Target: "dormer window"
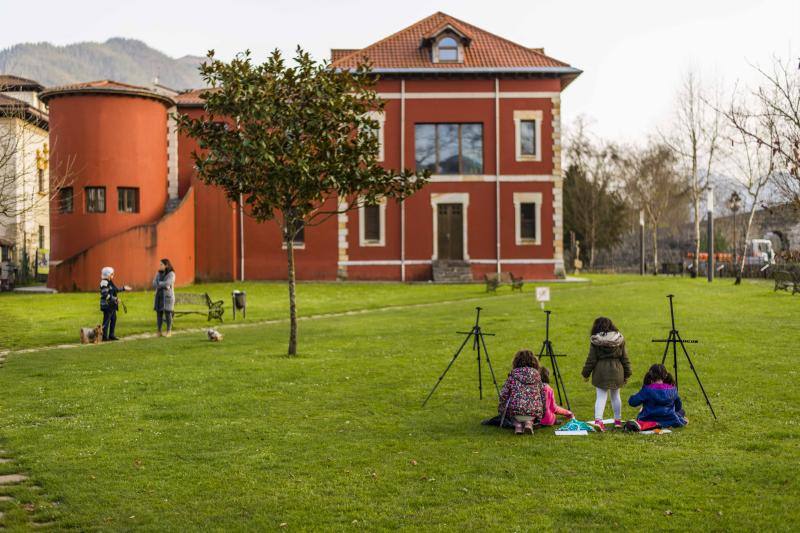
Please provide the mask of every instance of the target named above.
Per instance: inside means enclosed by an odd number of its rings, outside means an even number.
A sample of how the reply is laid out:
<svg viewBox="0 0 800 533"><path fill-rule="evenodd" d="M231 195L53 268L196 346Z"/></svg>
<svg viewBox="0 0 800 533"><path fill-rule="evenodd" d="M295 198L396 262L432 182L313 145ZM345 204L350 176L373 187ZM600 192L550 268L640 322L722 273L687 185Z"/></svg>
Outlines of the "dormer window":
<svg viewBox="0 0 800 533"><path fill-rule="evenodd" d="M427 48L433 63L464 63L465 59L465 50L470 44L472 39L464 32L452 24L448 23L437 28L433 31L424 36L421 42L421 48Z"/></svg>
<svg viewBox="0 0 800 533"><path fill-rule="evenodd" d="M445 37L438 42L438 58L439 62L457 62L459 59L459 47L457 41L451 37Z"/></svg>

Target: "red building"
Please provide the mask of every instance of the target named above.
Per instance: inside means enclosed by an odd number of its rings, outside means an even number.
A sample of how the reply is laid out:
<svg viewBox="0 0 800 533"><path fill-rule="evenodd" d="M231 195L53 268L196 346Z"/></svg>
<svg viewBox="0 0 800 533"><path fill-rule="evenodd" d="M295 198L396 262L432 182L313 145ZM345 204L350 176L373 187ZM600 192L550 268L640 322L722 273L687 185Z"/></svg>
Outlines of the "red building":
<svg viewBox="0 0 800 533"><path fill-rule="evenodd" d="M434 173L429 185L404 202L390 201L348 212L321 225L307 228L298 240L296 252L298 279L409 280L478 279L488 272L509 271L526 278L547 279L563 275L560 143L560 93L581 71L544 54L541 48L526 48L440 12L363 49L332 49L332 67L350 69L366 56L379 76L378 90L386 105L379 116L382 161L389 168L428 168ZM53 158L74 156L79 170L72 189L72 212L53 205L51 286L61 289L94 289L101 266L116 265L122 279L136 285L148 285L158 256L179 257L179 280L285 279L287 266L279 228L275 223L257 223L228 202L221 191L198 182L190 155L196 145L192 139L167 133L170 107L187 114L203 114L201 89L169 97L146 89L105 82L104 89L92 84L47 90L41 97L50 103L51 135L70 140L59 145L51 141ZM121 243L134 254L121 263L111 251ZM102 186L106 211L96 213L93 202Z"/></svg>

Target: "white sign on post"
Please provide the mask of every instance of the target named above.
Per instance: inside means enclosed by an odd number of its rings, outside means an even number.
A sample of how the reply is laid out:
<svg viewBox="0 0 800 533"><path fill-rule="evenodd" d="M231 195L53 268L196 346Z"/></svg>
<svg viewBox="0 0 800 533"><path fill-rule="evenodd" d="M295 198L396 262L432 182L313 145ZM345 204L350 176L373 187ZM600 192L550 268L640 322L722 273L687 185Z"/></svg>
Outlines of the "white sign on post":
<svg viewBox="0 0 800 533"><path fill-rule="evenodd" d="M540 308L544 309L545 302L550 302L550 287L536 287L536 299L540 304Z"/></svg>

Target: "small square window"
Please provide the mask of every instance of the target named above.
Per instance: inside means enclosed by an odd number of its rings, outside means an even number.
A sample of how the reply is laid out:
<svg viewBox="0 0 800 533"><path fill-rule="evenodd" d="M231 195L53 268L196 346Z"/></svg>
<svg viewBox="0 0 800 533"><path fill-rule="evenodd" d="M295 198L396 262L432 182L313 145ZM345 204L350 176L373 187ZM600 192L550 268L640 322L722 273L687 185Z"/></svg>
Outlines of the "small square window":
<svg viewBox="0 0 800 533"><path fill-rule="evenodd" d="M106 191L105 187L85 187L86 207L86 213L104 213L106 210Z"/></svg>
<svg viewBox="0 0 800 533"><path fill-rule="evenodd" d="M118 211L124 213L139 213L139 189L137 188L120 187L118 190Z"/></svg>
<svg viewBox="0 0 800 533"><path fill-rule="evenodd" d="M72 213L74 209L74 191L72 187L65 187L60 189L58 195L58 209L60 213Z"/></svg>

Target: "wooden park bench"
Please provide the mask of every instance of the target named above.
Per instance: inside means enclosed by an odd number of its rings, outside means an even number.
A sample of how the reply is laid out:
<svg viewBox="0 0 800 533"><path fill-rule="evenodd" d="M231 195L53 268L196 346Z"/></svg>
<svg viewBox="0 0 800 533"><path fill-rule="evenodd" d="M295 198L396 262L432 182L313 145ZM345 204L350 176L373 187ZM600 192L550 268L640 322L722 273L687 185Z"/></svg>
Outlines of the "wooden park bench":
<svg viewBox="0 0 800 533"><path fill-rule="evenodd" d="M773 274L773 278L775 282L774 291L781 290L787 290L792 289L792 296L796 293L800 292L800 277L797 273L781 270L776 270Z"/></svg>
<svg viewBox="0 0 800 533"><path fill-rule="evenodd" d="M495 273L491 274L485 274L484 278L486 285L486 291L496 291L499 286L504 283L511 284L512 291L514 290L518 290L522 291L524 280L520 277L516 277L510 272L502 272L499 274Z"/></svg>
<svg viewBox="0 0 800 533"><path fill-rule="evenodd" d="M176 309L173 315L178 316L189 314L197 314L203 316L207 316L208 321L215 319L222 322L224 311L222 300L216 301L212 301L208 294L184 293L175 293L175 303ZM178 306L194 306L194 308L184 310L178 309Z"/></svg>

